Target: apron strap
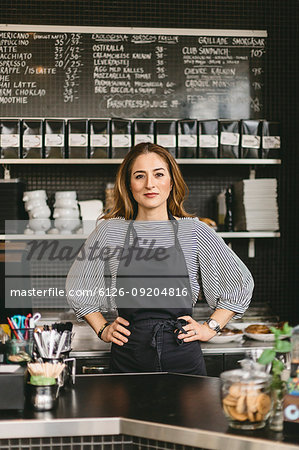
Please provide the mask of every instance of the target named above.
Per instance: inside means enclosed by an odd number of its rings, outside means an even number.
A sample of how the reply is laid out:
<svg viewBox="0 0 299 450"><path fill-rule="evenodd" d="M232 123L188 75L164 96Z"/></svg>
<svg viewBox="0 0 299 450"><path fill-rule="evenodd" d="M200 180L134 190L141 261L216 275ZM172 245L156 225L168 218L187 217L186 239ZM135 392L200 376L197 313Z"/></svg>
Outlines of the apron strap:
<svg viewBox="0 0 299 450"><path fill-rule="evenodd" d="M158 360L158 370L160 371L162 370L161 363L161 358L163 347L163 331L174 333L174 337L178 345L184 344L184 341L178 338L178 334L181 332L187 335L187 331L182 328L188 323L183 319L165 319L167 320L160 321L156 323L153 328L152 333L151 346L156 349Z"/></svg>

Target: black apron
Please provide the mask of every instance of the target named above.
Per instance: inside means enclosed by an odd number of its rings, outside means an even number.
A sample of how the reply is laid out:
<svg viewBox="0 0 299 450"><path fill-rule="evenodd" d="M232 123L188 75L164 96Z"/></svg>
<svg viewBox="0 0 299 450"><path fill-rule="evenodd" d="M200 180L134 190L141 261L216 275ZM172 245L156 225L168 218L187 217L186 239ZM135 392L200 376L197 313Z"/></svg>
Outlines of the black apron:
<svg viewBox="0 0 299 450"><path fill-rule="evenodd" d="M167 248L160 249L158 253L156 248L143 248L139 246L136 231L133 225L135 217L130 223L126 235L122 256L119 262L116 281L116 300L119 316L128 320L130 324L127 328L132 332L127 341L122 347L112 343L110 368L112 373L133 372L143 372L164 371L188 374L207 375L199 341L185 342L177 338L179 331L183 331L182 327L187 324L185 320L176 318L185 315L192 316L192 295L188 271L184 255L177 236L178 232L178 222L169 211L168 216L171 221L174 234L174 245ZM133 244L129 245L131 232L133 236Z"/></svg>

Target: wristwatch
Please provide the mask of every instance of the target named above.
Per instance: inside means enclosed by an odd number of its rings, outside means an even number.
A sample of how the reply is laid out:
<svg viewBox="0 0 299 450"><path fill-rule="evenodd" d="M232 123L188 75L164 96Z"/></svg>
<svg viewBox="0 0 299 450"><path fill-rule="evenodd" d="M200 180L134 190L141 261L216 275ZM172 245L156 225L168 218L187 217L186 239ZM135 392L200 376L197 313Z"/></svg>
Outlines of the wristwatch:
<svg viewBox="0 0 299 450"><path fill-rule="evenodd" d="M220 325L219 324L215 319L209 318L208 318L205 323L207 324L209 328L217 332L218 333L222 332L221 331Z"/></svg>

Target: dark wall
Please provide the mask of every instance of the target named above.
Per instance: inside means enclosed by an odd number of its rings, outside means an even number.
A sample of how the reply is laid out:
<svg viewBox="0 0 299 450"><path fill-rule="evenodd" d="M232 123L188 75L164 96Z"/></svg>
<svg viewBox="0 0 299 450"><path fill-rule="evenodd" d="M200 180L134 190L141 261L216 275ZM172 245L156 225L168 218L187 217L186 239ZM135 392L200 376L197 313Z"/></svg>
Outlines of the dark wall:
<svg viewBox="0 0 299 450"><path fill-rule="evenodd" d="M265 91L265 115L268 119L282 122L283 162L278 171L276 167L257 169L257 176L279 176L279 192L281 239L258 240L256 246L256 259L247 259L247 242L243 240L235 243L233 247L253 272L256 283L254 302L270 302L275 312L294 322L298 322L299 308L297 299L298 283L298 236L297 229L299 221L298 204L298 118L298 25L299 21L298 8L298 1L293 0L204 0L135 1L121 0L67 0L45 1L20 0L7 2L1 13L1 23L94 26L154 27L240 29L266 29L268 33L268 50L266 58ZM65 168L56 168L54 172L50 167L14 168L14 176L23 175L27 180L29 190L43 186L51 193L60 187L77 189L81 199L88 198L94 193L103 194L104 182L113 178L116 169L112 166L109 173L99 167L87 167L79 168L69 167L66 174ZM200 202L195 208L200 215L209 214L213 216L213 206L205 206L205 189L209 194L209 199L222 186L236 179L249 176L240 167L238 175L235 168L217 169L212 173L193 166L191 174L187 166L184 170L190 189L190 205Z"/></svg>

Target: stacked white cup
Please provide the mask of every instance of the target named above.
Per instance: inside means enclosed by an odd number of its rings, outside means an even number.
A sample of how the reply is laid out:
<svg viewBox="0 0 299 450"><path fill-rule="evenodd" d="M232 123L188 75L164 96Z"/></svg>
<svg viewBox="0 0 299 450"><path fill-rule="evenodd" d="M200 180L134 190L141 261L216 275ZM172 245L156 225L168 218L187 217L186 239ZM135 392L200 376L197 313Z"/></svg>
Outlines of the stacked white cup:
<svg viewBox="0 0 299 450"><path fill-rule="evenodd" d="M25 209L28 212L29 218L28 226L24 232L26 234L44 234L51 227L51 223L50 219L51 212L46 202L47 198L46 191L44 190L36 190L34 191L28 191L24 192L23 198Z"/></svg>
<svg viewBox="0 0 299 450"><path fill-rule="evenodd" d="M80 226L81 222L79 218L79 211L76 191L60 191L55 193L55 200L53 218L55 219L54 223L55 227L60 234L70 234Z"/></svg>

